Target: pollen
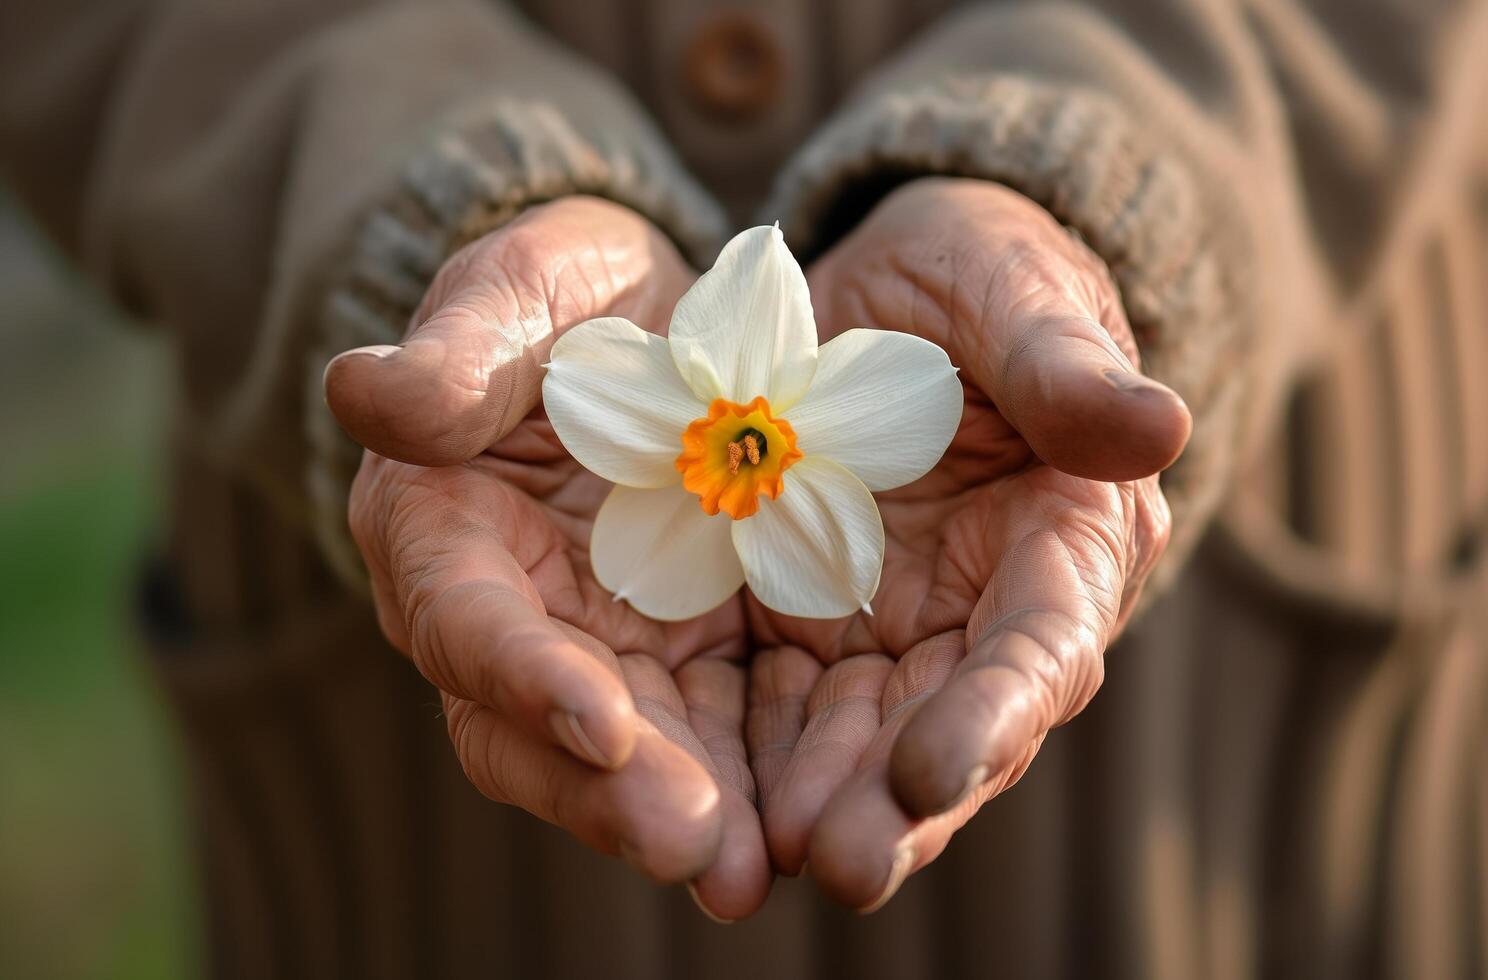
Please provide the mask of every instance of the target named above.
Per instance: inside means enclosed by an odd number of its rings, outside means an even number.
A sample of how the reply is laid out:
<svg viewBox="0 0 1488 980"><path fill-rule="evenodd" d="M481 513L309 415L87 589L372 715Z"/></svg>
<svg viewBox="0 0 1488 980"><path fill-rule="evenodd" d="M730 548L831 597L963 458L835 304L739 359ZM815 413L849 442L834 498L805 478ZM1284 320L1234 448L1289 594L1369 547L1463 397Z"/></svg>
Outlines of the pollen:
<svg viewBox="0 0 1488 980"><path fill-rule="evenodd" d="M674 465L682 473L684 488L698 495L703 510L711 515L724 511L737 521L757 513L761 494L775 500L784 491L783 472L803 456L796 446L795 432L786 421L774 417L765 398L759 397L744 405L718 398L711 404L708 416L693 421L681 436L682 450Z"/></svg>
<svg viewBox="0 0 1488 980"><path fill-rule="evenodd" d="M728 444L729 471L731 475L737 475L740 466L745 459L753 466L759 466L762 456L761 444L762 438L754 432L750 431L744 434L738 439Z"/></svg>

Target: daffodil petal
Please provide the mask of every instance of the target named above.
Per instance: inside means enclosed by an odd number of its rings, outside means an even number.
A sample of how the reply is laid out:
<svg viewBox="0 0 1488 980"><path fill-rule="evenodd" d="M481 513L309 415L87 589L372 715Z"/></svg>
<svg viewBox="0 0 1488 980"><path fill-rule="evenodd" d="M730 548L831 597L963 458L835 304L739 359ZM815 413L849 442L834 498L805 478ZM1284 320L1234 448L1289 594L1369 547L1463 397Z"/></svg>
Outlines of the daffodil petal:
<svg viewBox="0 0 1488 980"><path fill-rule="evenodd" d="M805 393L811 382L817 358L816 330L806 280L777 227L759 226L740 233L725 246L711 270L703 274L677 303L668 333L677 369L698 398L706 402L720 397L743 405L762 395L778 413L787 409Z"/></svg>
<svg viewBox="0 0 1488 980"><path fill-rule="evenodd" d="M787 615L814 618L839 618L865 608L877 589L882 568L885 542L883 526L875 501L863 483L847 469L825 458L807 456L785 473L785 489L776 500L762 499L759 512L749 518L733 522L731 533L751 591L767 607Z"/></svg>
<svg viewBox="0 0 1488 980"><path fill-rule="evenodd" d="M800 450L809 458L822 455L846 467L872 491L881 491L908 484L933 468L957 432L963 409L963 390L948 356L937 344L905 333L853 328L823 345L810 391L792 408L788 418L796 433Z"/></svg>
<svg viewBox="0 0 1488 980"><path fill-rule="evenodd" d="M673 464L681 449L680 436L692 420L708 413L677 374L668 350L668 342L617 316L589 320L570 329L554 344L543 385L543 404L555 431L565 448L586 468L612 482L633 487L660 487L676 483L681 479Z"/></svg>
<svg viewBox="0 0 1488 980"><path fill-rule="evenodd" d="M595 518L590 547L591 565L597 580L619 600L623 599L642 614L657 620L675 621L696 617L724 603L744 583L744 572L730 539L731 519L726 515L709 516L702 511L697 497L678 486L657 489L636 489L616 485L604 502Z"/></svg>

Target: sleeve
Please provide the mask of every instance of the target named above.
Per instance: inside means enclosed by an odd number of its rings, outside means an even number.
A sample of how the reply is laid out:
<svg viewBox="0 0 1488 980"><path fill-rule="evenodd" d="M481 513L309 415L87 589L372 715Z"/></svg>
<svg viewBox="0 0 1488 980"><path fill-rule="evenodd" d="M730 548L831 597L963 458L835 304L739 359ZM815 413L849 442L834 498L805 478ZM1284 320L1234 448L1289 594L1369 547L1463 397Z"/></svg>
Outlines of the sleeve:
<svg viewBox="0 0 1488 980"><path fill-rule="evenodd" d="M183 369L188 435L213 461L249 479L294 520L315 530L338 568L356 577L359 566L346 532L345 497L359 453L334 424L320 393L321 370L329 356L353 345L396 341L438 265L459 245L537 203L577 192L607 197L645 214L696 260L711 253L727 229L720 209L684 171L652 124L619 84L562 49L500 3L487 0L433 0L415 4L366 0L268 0L228 5L134 0L27 0L7 7L0 39L0 168L40 220L123 305L172 333Z"/></svg>
<svg viewBox="0 0 1488 980"><path fill-rule="evenodd" d="M1402 227L1418 217L1428 188L1467 164L1473 133L1478 133L1488 27L1483 3L1451 0L1419 4L1330 0L1260 0L1231 4L1152 0L972 4L947 16L871 78L781 172L768 209L807 258L827 248L899 182L937 173L1003 182L1042 204L1104 257L1118 283L1148 372L1178 390L1193 409L1195 425L1190 447L1163 479L1174 516L1173 542L1155 578L1159 588L1183 562L1246 456L1278 415L1291 380L1333 342L1332 325L1346 321Z"/></svg>

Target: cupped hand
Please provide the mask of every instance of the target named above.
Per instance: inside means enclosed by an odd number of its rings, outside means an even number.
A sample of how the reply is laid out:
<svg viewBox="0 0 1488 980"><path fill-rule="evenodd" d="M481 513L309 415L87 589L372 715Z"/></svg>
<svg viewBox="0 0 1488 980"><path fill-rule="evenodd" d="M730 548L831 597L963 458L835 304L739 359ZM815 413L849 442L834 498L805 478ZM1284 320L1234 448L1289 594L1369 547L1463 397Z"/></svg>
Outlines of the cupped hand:
<svg viewBox="0 0 1488 980"><path fill-rule="evenodd" d="M610 485L579 467L558 442L540 407L541 366L557 334L591 317L616 314L651 327L664 324L694 275L662 234L630 210L594 199L569 198L533 210L454 256L439 273L401 346L347 351L327 367L327 400L342 426L368 450L351 493L350 525L368 567L379 621L385 634L442 693L451 738L471 782L492 799L516 804L661 881L688 881L704 910L727 919L749 914L763 902L771 880L742 733L746 692L744 614L738 597L695 621L664 624L646 619L602 590L589 569L589 529Z"/></svg>
<svg viewBox="0 0 1488 980"><path fill-rule="evenodd" d="M770 854L777 869L795 875L804 865L827 893L853 908L873 909L887 901L910 874L932 861L979 807L1019 779L1049 731L1079 713L1102 682L1104 651L1122 627L1169 534L1169 514L1155 475L1177 457L1187 440L1191 418L1177 394L1138 373L1137 352L1115 287L1103 264L1038 205L1002 186L980 181L926 179L910 183L883 201L857 229L810 269L808 277L822 340L849 328L865 326L913 333L942 345L962 372L966 405L958 433L940 463L920 480L878 497L887 539L883 574L871 613L828 622L782 617L750 599L748 615L756 652L751 666L748 736Z"/></svg>

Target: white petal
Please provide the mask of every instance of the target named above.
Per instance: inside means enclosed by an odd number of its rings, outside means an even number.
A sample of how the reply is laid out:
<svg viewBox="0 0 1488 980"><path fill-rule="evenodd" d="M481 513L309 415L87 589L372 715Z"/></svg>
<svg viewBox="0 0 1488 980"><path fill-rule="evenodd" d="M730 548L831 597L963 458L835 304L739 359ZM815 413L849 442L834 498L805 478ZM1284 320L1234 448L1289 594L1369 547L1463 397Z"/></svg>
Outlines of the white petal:
<svg viewBox="0 0 1488 980"><path fill-rule="evenodd" d="M691 421L708 413L675 371L665 339L646 332L624 318L608 317L590 320L573 327L554 344L543 385L543 404L555 431L565 447L583 466L613 483L636 487L661 487L681 481L673 463L681 451L681 435Z"/></svg>
<svg viewBox="0 0 1488 980"><path fill-rule="evenodd" d="M765 606L787 615L816 618L838 618L865 608L877 589L882 567L885 542L882 522L876 504L866 487L844 467L821 457L806 457L786 471L784 490L776 500L762 499L760 511L750 518L733 522L732 535L751 590Z"/></svg>
<svg viewBox="0 0 1488 980"><path fill-rule="evenodd" d="M871 490L882 491L907 484L932 469L956 434L963 410L963 390L947 354L935 343L904 333L853 328L823 345L812 386L787 418L798 436L798 448L808 457L825 456L845 466Z"/></svg>
<svg viewBox="0 0 1488 980"><path fill-rule="evenodd" d="M743 404L763 395L777 414L796 402L810 385L817 356L816 330L806 280L777 227L761 226L741 232L725 246L712 269L700 277L677 304L668 334L676 367L696 395L707 403L719 397Z"/></svg>
<svg viewBox="0 0 1488 980"><path fill-rule="evenodd" d="M704 513L697 497L678 486L646 490L617 486L611 491L596 516L590 547L592 569L600 584L650 618L669 621L689 619L721 605L743 585L744 573L730 539L731 519L725 513L711 517Z"/></svg>

